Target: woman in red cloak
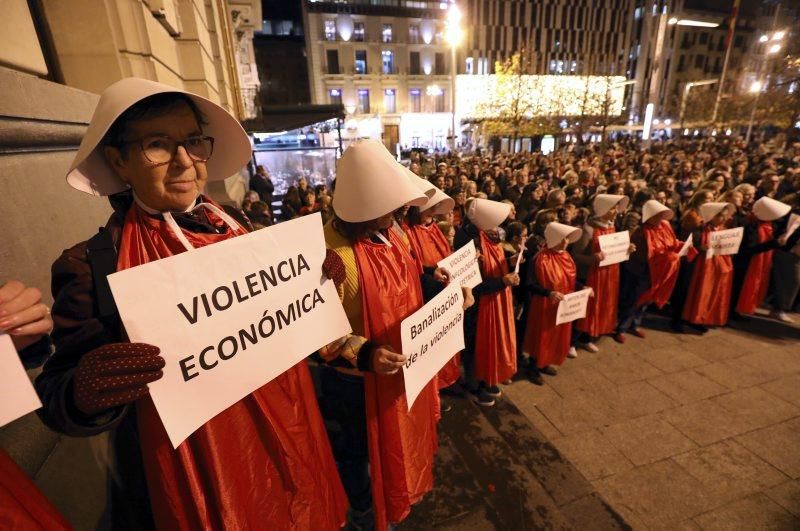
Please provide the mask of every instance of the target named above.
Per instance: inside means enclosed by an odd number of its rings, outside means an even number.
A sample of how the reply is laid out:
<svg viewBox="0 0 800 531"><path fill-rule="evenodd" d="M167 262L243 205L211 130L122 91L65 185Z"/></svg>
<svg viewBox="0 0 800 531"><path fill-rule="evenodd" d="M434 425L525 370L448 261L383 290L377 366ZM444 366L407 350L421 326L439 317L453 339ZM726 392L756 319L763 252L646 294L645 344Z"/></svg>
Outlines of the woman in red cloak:
<svg viewBox="0 0 800 531"><path fill-rule="evenodd" d="M519 274L510 271L496 229L508 216L512 205L473 197L467 204L466 213L467 218L457 232L454 247L459 248L473 240L481 254L480 265L482 282L473 289L478 308L465 312L465 350L462 357L464 366L466 383L473 399L480 405L489 407L494 405L494 399L502 395L498 384L509 380L517 371L516 336L512 295L510 288L519 284Z"/></svg>
<svg viewBox="0 0 800 531"><path fill-rule="evenodd" d="M336 216L325 228L326 244L341 259L344 280L339 287L340 298L353 330L352 334L322 349L321 355L328 363L322 371L323 402L331 411L331 417L342 429L333 445L352 508L350 521L355 525L383 530L405 519L413 505L433 488L433 457L437 448L436 421L438 414L438 397L435 377L420 393L409 410L405 393L402 366L407 359L401 352L400 323L423 305L423 290L418 267L408 248L392 228L392 213L404 205L421 206L428 199L379 141L365 140L350 145L337 164L337 183L333 206Z"/></svg>
<svg viewBox="0 0 800 531"><path fill-rule="evenodd" d="M600 351L595 342L600 336L613 333L616 328L620 281L620 267L618 263L600 267L600 263L605 257L600 248L599 237L617 232L614 223L620 211L625 211L629 201L628 196L620 195L598 194L593 201L594 214L584 226L581 237L571 249L571 253L576 264L578 277L589 287L594 290L595 296L588 301L586 318L576 321L575 327L580 334L577 343L590 352ZM629 254L635 252L635 244L629 244Z"/></svg>
<svg viewBox="0 0 800 531"><path fill-rule="evenodd" d="M751 213L747 215L742 242L739 252L733 257L734 277L731 305L732 315L739 317L752 314L764 302L769 284L772 267L773 250L777 247L777 241L774 235L773 223L791 212L791 206L765 196L755 202Z"/></svg>
<svg viewBox="0 0 800 531"><path fill-rule="evenodd" d="M700 208L700 212L706 224L697 248L700 252L697 258L683 312L683 319L700 327L713 326L723 326L727 323L729 310L733 278L732 258L728 255L714 255L709 257L707 253L710 243L710 236L713 232L725 229L725 224L735 208L729 203L711 203L703 204Z"/></svg>
<svg viewBox="0 0 800 531"><path fill-rule="evenodd" d="M53 266L55 354L49 359L36 383L44 404L41 416L49 426L68 435L87 436L114 429L117 460L112 498L112 527L116 529L159 527L163 529L256 528L266 525L283 529L336 529L345 522L346 501L306 364L301 362L213 418L173 450L145 385L162 377L164 361L157 346L128 342L105 279L109 274L245 234L250 223L239 211L225 211L200 192L208 179L219 180L236 173L251 158L250 144L238 121L217 105L201 97L144 79L128 78L111 85L103 94L66 179L75 189L98 195L109 195L115 211L106 227L95 237L64 252Z"/></svg>
<svg viewBox="0 0 800 531"><path fill-rule="evenodd" d="M453 199L437 188L433 196L421 207L410 207L407 219L407 233L412 249L424 272L431 274L438 268L438 262L448 257L452 252L450 244L434 220L436 216L452 211L455 203ZM460 376L461 369L460 354L456 353L453 357L437 374L438 388L443 389L456 383ZM466 289L464 294L466 300L471 297L471 290Z"/></svg>
<svg viewBox="0 0 800 531"><path fill-rule="evenodd" d="M49 356L50 342L48 335L53 326L49 308L41 302L41 293L37 288L27 287L18 281L12 280L0 286L0 333L8 335L26 368L33 368L39 365L43 357ZM0 447L0 529L29 530L68 530L72 527L3 449Z"/></svg>
<svg viewBox="0 0 800 531"><path fill-rule="evenodd" d="M533 292L526 330L524 351L535 360L537 369L551 375L558 374L551 365L562 365L566 359L571 345L572 323L556 324L558 307L564 296L574 291L576 284L576 265L567 250L568 245L577 241L581 236L581 229L555 222L551 222L545 230L546 247L537 254L531 270L532 276L529 281L533 287ZM549 367L550 371L542 371Z"/></svg>

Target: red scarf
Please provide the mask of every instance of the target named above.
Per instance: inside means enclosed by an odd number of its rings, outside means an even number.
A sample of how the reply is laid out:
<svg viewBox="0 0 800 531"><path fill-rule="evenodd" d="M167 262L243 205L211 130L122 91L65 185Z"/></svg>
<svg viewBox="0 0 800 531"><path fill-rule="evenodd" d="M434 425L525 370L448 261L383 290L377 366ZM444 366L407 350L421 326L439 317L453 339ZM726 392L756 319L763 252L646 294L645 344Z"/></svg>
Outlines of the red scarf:
<svg viewBox="0 0 800 531"><path fill-rule="evenodd" d="M769 284L772 265L773 250L755 254L750 260L744 281L736 308L737 313L751 316L763 302L766 296ZM773 226L771 221L760 221L751 214L750 223L757 223L758 231L758 243L763 243L773 239Z"/></svg>
<svg viewBox="0 0 800 531"><path fill-rule="evenodd" d="M173 449L151 399L143 399L136 403L141 449L156 526L162 529L258 528L268 524L276 529L333 529L343 525L347 505L306 363L301 362L213 418L184 441L177 449ZM122 233L117 269L122 270L184 252L184 248L163 220L149 216L135 204L128 211ZM227 230L221 234L182 232L194 247L200 247L245 234L245 229ZM219 227L226 227L214 213L206 211L210 222Z"/></svg>
<svg viewBox="0 0 800 531"><path fill-rule="evenodd" d="M614 264L602 267L595 264L590 266L586 281L586 286L593 288L595 296L588 299L587 313L585 318L576 322L576 328L594 338L611 333L615 330L617 323L617 308L618 304L620 275L619 264ZM600 236L614 233L616 229L612 227L593 227L593 232L591 245L593 254L601 251L599 241Z"/></svg>
<svg viewBox="0 0 800 531"><path fill-rule="evenodd" d="M571 344L572 323L556 324L557 313L559 302L544 296L533 296L531 303L526 330L524 351L535 357L537 368L543 368L549 365L562 365L566 358ZM546 289L559 292L565 295L574 292L576 277L576 265L568 252L560 252L546 248L537 254L534 264L534 273L539 284Z"/></svg>
<svg viewBox="0 0 800 531"><path fill-rule="evenodd" d="M27 531L50 530L54 531L63 530L69 530L73 528L27 476L4 451L0 448L0 528Z"/></svg>
<svg viewBox="0 0 800 531"><path fill-rule="evenodd" d="M427 226L419 224L412 227L407 227L406 231L414 253L424 267L437 267L438 262L450 255L452 251L449 243L435 222ZM447 387L454 384L460 376L460 354L456 353L437 375L439 389Z"/></svg>
<svg viewBox="0 0 800 531"><path fill-rule="evenodd" d="M707 260L705 253L701 253L696 261L683 312L683 319L692 323L704 325L716 325L721 326L727 324L732 289L733 275L731 256L713 256ZM704 248L709 245L710 233L725 228L708 225L703 232L702 239Z"/></svg>
<svg viewBox="0 0 800 531"><path fill-rule="evenodd" d="M515 322L511 289L506 287L500 291L479 296L477 326L475 344L475 374L478 380L484 381L487 385L492 386L511 378L517 371ZM481 273L483 277L499 279L508 273L508 266L502 246L492 241L484 231L480 231L480 238L482 258Z"/></svg>
<svg viewBox="0 0 800 531"><path fill-rule="evenodd" d="M645 223L642 228L648 248L648 258L650 282L650 287L645 293L641 295L637 304L639 306L650 303L655 303L660 309L668 302L677 281L680 265L680 258L678 254L681 244L677 239L669 222L662 220L657 226L651 227Z"/></svg>
<svg viewBox="0 0 800 531"><path fill-rule="evenodd" d="M409 514L411 506L433 488L433 462L437 448L436 419L438 415L438 400L435 378L423 389L409 412L406 400L403 373L399 371L392 375L364 373L371 485L376 529L386 529L388 524L401 522ZM414 261L401 239L390 229L388 236L391 245L373 243L363 239L353 246L359 272L363 311L365 336L378 345L388 345L396 352L401 352L400 323L423 305L421 288Z"/></svg>

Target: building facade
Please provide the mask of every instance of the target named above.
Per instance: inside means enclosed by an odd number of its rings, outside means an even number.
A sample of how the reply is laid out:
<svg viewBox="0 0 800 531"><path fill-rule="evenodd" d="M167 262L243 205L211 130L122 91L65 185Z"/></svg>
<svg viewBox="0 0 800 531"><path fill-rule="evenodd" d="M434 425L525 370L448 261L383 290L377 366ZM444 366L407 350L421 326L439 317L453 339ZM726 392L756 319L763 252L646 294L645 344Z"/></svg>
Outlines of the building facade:
<svg viewBox="0 0 800 531"><path fill-rule="evenodd" d="M331 1L303 0L307 59L312 103L322 104L326 103L343 104L348 114L343 135L348 140L367 137L382 138L388 149L394 152L397 147L423 146L433 148L445 148L452 130L452 106L453 74L451 49L444 39L445 19L449 3L436 0L390 0L371 2L367 0Z"/></svg>

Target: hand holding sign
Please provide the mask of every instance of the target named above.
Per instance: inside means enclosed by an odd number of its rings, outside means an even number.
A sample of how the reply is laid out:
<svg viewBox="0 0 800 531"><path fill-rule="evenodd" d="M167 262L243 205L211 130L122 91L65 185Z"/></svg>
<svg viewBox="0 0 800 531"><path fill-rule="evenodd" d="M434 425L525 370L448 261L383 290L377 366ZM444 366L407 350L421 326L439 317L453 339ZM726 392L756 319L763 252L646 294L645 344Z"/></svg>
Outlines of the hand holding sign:
<svg viewBox="0 0 800 531"><path fill-rule="evenodd" d="M462 247L446 258L437 263L438 266L445 269L450 272L450 281L473 288L482 282L478 261L478 255L473 241L468 244Z"/></svg>
<svg viewBox="0 0 800 531"><path fill-rule="evenodd" d="M559 325L571 322L575 320L584 318L587 312L588 300L594 294L592 288L587 288L582 290L565 295L559 304L557 312L556 325Z"/></svg>
<svg viewBox="0 0 800 531"><path fill-rule="evenodd" d="M598 237L598 242L603 256L597 266L602 267L626 261L629 259L630 241L628 230L614 233L603 235Z"/></svg>
<svg viewBox="0 0 800 531"><path fill-rule="evenodd" d="M709 233L709 246L706 252L706 258L710 258L714 256L721 256L737 254L743 238L744 229L742 226L732 229L713 231Z"/></svg>
<svg viewBox="0 0 800 531"><path fill-rule="evenodd" d="M689 235L686 241L685 241L678 254L679 257L683 257L688 255L689 251L692 246L693 238L692 234L689 234Z"/></svg>
<svg viewBox="0 0 800 531"><path fill-rule="evenodd" d="M7 334L0 333L0 388L3 392L3 400L0 400L0 427L40 407L41 403L36 392L33 387L15 349L11 339Z"/></svg>

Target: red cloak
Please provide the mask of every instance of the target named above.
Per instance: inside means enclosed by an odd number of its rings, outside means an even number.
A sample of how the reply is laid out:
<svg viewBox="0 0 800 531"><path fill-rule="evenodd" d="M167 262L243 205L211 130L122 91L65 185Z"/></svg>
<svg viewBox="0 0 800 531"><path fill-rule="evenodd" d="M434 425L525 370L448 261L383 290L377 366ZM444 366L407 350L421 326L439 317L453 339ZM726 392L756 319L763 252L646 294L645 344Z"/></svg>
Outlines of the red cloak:
<svg viewBox="0 0 800 531"><path fill-rule="evenodd" d="M538 369L551 365L561 365L566 359L571 343L572 322L556 325L557 312L559 303L547 297L535 295L531 301L526 330L524 351L535 357ZM545 248L538 253L534 262L534 273L540 286L546 289L564 294L568 294L574 291L576 278L576 266L569 253Z"/></svg>
<svg viewBox="0 0 800 531"><path fill-rule="evenodd" d="M475 346L475 377L491 386L509 379L517 372L515 319L511 289L506 287L500 291L479 296ZM501 278L508 273L508 265L501 245L492 241L482 230L480 234L482 259L481 272L483 278Z"/></svg>
<svg viewBox="0 0 800 531"><path fill-rule="evenodd" d="M155 522L159 529L232 529L270 527L277 529L338 529L344 524L347 503L318 406L312 381L304 360L214 417L173 450L150 397L138 401L136 406L142 455ZM118 271L184 252L184 248L163 221L149 216L134 204L126 216L119 252ZM244 234L244 229L228 230L221 234L183 233L195 248ZM208 212L209 221L224 228L217 216Z"/></svg>
<svg viewBox="0 0 800 531"><path fill-rule="evenodd" d="M737 303L736 310L739 314L752 315L763 302L766 296L769 284L772 265L773 251L769 250L752 256L746 274ZM750 221L758 224L758 243L763 243L773 239L773 226L771 221L761 221L754 218Z"/></svg>
<svg viewBox="0 0 800 531"><path fill-rule="evenodd" d="M602 267L595 264L590 266L587 276L586 285L594 290L595 297L589 298L586 317L576 322L576 327L579 331L587 333L592 338L611 333L615 330L617 323L617 312L619 293L620 271L618 263ZM603 235L614 233L616 229L612 227L593 227L592 244L592 252L597 253L601 251L598 238Z"/></svg>
<svg viewBox="0 0 800 531"><path fill-rule="evenodd" d="M386 529L388 524L400 522L409 514L411 507L433 488L433 463L437 448L436 419L438 415L438 396L434 378L419 394L410 411L407 404L402 370L392 375L364 373L371 485L376 529ZM404 244L394 232L388 230L391 246L361 240L353 246L359 272L363 311L365 336L378 345L388 345L396 352L401 352L400 323L424 304L414 261Z"/></svg>
<svg viewBox="0 0 800 531"><path fill-rule="evenodd" d="M714 256L707 260L705 253L700 253L696 261L683 312L683 319L692 323L703 325L716 325L721 326L727 324L732 289L733 275L732 261L730 256ZM702 237L703 248L708 246L710 232L723 229L709 226L704 231Z"/></svg>
<svg viewBox="0 0 800 531"><path fill-rule="evenodd" d="M678 254L682 244L677 239L671 226L668 221L663 220L653 228L643 223L642 228L648 248L648 259L650 282L650 288L640 296L637 305L641 306L645 304L654 303L661 309L669 300L678 278L680 266L680 258Z"/></svg>
<svg viewBox="0 0 800 531"><path fill-rule="evenodd" d="M73 528L28 477L4 451L0 448L0 529L4 529L24 531L44 531L71 530Z"/></svg>
<svg viewBox="0 0 800 531"><path fill-rule="evenodd" d="M406 232L416 257L421 261L423 267L437 267L438 262L450 255L452 251L449 243L435 222L427 226L419 224L407 228ZM460 378L460 354L456 353L437 375L439 389L451 386Z"/></svg>

